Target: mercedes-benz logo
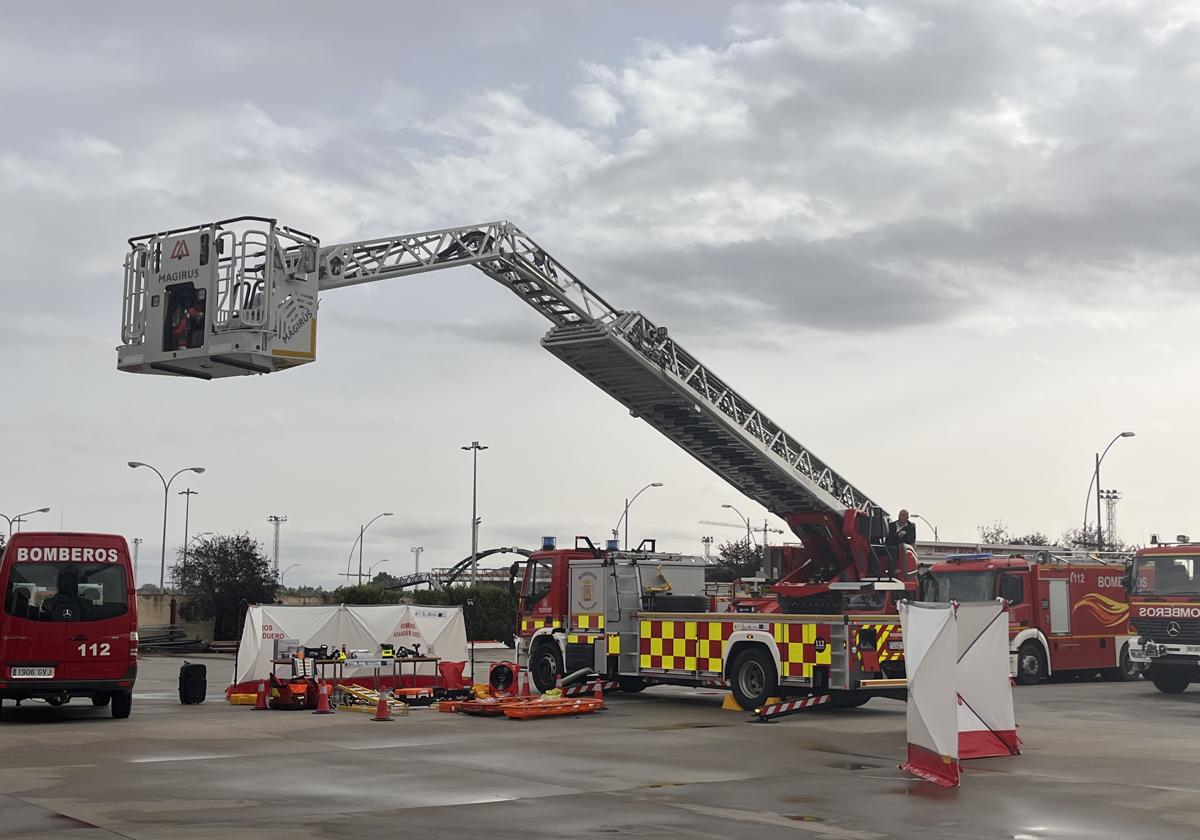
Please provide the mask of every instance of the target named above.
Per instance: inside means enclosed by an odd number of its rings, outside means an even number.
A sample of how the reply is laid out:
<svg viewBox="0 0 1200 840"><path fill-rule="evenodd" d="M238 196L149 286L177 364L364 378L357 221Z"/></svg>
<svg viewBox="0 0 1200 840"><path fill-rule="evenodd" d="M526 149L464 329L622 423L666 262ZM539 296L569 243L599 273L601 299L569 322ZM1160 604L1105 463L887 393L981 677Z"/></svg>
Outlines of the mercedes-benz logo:
<svg viewBox="0 0 1200 840"><path fill-rule="evenodd" d="M1181 632L1181 627L1178 621L1171 621L1167 626L1166 633L1171 637L1178 637Z"/></svg>

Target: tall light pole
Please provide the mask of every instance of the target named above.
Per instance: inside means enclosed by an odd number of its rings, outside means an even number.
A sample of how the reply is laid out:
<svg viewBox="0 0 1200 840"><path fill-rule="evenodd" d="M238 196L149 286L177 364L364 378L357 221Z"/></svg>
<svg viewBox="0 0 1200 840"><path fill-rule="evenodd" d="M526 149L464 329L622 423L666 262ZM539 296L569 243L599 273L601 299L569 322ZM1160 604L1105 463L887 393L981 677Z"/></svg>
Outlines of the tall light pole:
<svg viewBox="0 0 1200 840"><path fill-rule="evenodd" d="M1100 465L1110 449L1119 439L1134 437L1135 433L1131 431L1123 431L1114 437L1101 453L1096 453L1095 468L1085 501L1085 509L1083 523L1083 530L1086 531L1086 522L1092 487L1095 486L1097 494L1097 533L1096 540L1097 552L1100 553L1103 549L1100 488Z"/></svg>
<svg viewBox="0 0 1200 840"><path fill-rule="evenodd" d="M139 570L139 552L143 539L139 537L132 538L133 548L133 558L135 589L136 587L136 582Z"/></svg>
<svg viewBox="0 0 1200 840"><path fill-rule="evenodd" d="M373 579L374 568L382 563L390 562L390 558L383 558L370 565L368 572L368 578Z"/></svg>
<svg viewBox="0 0 1200 840"><path fill-rule="evenodd" d="M420 568L420 555L424 550L423 546L414 546L409 549L414 555L414 574L419 574Z"/></svg>
<svg viewBox="0 0 1200 840"><path fill-rule="evenodd" d="M188 553L188 536L190 513L190 498L194 495L198 495L198 491L194 491L189 487L184 491L180 491L178 495L185 495L185 526L183 546L183 559L186 564Z"/></svg>
<svg viewBox="0 0 1200 840"><path fill-rule="evenodd" d="M473 441L469 446L461 446L462 451L472 451L473 461L472 501L471 530L472 549L471 554L471 583L473 588L477 586L478 525L477 506L477 461L478 453L490 447L480 445L479 441Z"/></svg>
<svg viewBox="0 0 1200 840"><path fill-rule="evenodd" d="M751 525L749 519L740 512L737 508L730 504L722 504L720 507L733 510L742 519L746 526L747 534L747 542L748 548L753 545L751 529Z"/></svg>
<svg viewBox="0 0 1200 840"><path fill-rule="evenodd" d="M936 525L927 519L927 518L917 514L910 514L910 518L915 519L920 519L930 526L933 530L935 543L940 542L938 535L938 529Z"/></svg>
<svg viewBox="0 0 1200 840"><path fill-rule="evenodd" d="M0 518L4 518L8 524L8 535L11 539L14 523L18 523L18 531L19 529L19 523L23 521L23 517L36 513L46 513L50 511L49 506L21 513L11 518L1 513Z"/></svg>
<svg viewBox="0 0 1200 840"><path fill-rule="evenodd" d="M279 546L280 528L281 524L287 522L287 516L270 515L267 521L273 524L273 569L278 580L280 575L279 568Z"/></svg>
<svg viewBox="0 0 1200 840"><path fill-rule="evenodd" d="M614 538L618 535L622 522L624 522L624 533L623 548L629 551L629 539L628 535L629 527L629 509L633 502L646 490L652 488L658 488L663 486L663 482L654 482L644 486L630 498L626 497L623 513L616 526L613 530Z"/></svg>
<svg viewBox="0 0 1200 840"><path fill-rule="evenodd" d="M363 539L365 532L374 522L383 517L389 517L394 514L391 512L384 512L377 515L364 525L360 526L360 533L354 544L352 544L347 563L347 583L350 576L350 562L353 556L355 545L359 548L358 579L358 584L362 585L363 571Z"/></svg>
<svg viewBox="0 0 1200 840"><path fill-rule="evenodd" d="M167 524L167 517L169 498L169 487L176 477L185 472L193 472L201 475L205 472L205 468L196 466L181 469L172 475L170 479L166 479L160 471L151 465L142 462L128 461L129 468L148 467L159 477L164 489L162 539L160 567L160 594L165 589L165 551Z"/></svg>

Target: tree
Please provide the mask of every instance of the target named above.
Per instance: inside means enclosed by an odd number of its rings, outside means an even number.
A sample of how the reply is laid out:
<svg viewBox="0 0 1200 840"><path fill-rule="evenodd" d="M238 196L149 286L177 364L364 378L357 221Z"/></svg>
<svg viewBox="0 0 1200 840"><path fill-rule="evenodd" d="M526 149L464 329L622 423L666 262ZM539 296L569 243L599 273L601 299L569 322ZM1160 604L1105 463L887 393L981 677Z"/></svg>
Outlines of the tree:
<svg viewBox="0 0 1200 840"><path fill-rule="evenodd" d="M1064 531L1056 544L1067 547L1091 550L1096 549L1097 539L1096 528L1092 526L1086 526L1079 528L1072 528ZM1105 534L1104 539L1104 550L1109 551L1114 551L1118 552L1130 550L1130 546L1120 539L1112 540Z"/></svg>
<svg viewBox="0 0 1200 840"><path fill-rule="evenodd" d="M389 590L373 583L340 587L332 593L334 603L351 604L395 604L400 602L400 590Z"/></svg>
<svg viewBox="0 0 1200 840"><path fill-rule="evenodd" d="M1021 535L1014 535L1003 520L997 519L990 525L978 525L978 531L981 542L990 545L1030 545L1045 546L1051 544L1049 538L1041 532L1031 532Z"/></svg>
<svg viewBox="0 0 1200 840"><path fill-rule="evenodd" d="M705 580L715 582L726 582L757 575L762 565L762 550L760 546L750 544L748 540L744 539L739 541L722 543L718 548L718 555L715 563L706 568Z"/></svg>
<svg viewBox="0 0 1200 840"><path fill-rule="evenodd" d="M189 596L181 605L182 616L187 620L213 619L213 639L233 639L240 632L241 604L270 603L274 601L277 584L271 566L259 543L244 533L229 535L214 535L194 542L185 557L182 548L178 553L178 559L171 569L172 580L180 591Z"/></svg>
<svg viewBox="0 0 1200 840"><path fill-rule="evenodd" d="M511 645L515 632L517 598L506 587L494 584L482 583L475 588L465 585L452 586L445 589L420 590L413 593L413 599L415 604L462 606L468 639L483 640L497 640Z"/></svg>

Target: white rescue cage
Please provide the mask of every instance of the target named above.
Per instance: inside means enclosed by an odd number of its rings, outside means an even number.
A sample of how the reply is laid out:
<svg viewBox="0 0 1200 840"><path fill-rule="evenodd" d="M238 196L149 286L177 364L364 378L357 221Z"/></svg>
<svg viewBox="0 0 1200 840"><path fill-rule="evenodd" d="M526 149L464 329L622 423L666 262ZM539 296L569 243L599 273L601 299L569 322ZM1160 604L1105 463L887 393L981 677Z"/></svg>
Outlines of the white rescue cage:
<svg viewBox="0 0 1200 840"><path fill-rule="evenodd" d="M131 238L125 261L121 343L117 350L120 371L182 376L206 379L279 371L316 360L319 239L265 217L245 216Z"/></svg>

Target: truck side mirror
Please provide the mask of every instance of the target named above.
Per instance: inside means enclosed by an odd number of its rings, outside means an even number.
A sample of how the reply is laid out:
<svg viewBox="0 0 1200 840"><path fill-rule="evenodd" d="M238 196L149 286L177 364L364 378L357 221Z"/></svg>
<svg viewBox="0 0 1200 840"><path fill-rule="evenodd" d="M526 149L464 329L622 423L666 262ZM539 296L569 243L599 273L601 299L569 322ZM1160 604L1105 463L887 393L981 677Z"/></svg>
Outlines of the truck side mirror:
<svg viewBox="0 0 1200 840"><path fill-rule="evenodd" d="M1022 581L1017 577L1013 575L1002 575L1000 582L1001 597L1009 604L1014 604L1020 601L1022 597Z"/></svg>
<svg viewBox="0 0 1200 840"><path fill-rule="evenodd" d="M1133 587L1133 581L1132 572L1126 571L1122 578L1123 585L1126 592L1128 594L1132 593Z"/></svg>
<svg viewBox="0 0 1200 840"><path fill-rule="evenodd" d="M519 570L520 563L517 561L511 564L509 568L509 577L508 586L509 594L513 596L517 595L516 577Z"/></svg>

